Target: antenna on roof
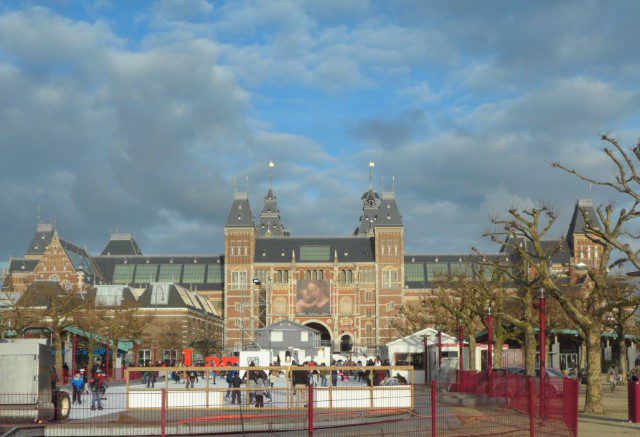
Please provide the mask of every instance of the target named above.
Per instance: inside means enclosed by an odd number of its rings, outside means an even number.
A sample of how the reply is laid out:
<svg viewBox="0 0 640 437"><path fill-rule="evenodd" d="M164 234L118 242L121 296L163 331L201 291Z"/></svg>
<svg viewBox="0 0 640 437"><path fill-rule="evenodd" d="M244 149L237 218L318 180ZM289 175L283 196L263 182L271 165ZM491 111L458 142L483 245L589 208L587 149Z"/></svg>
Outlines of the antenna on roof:
<svg viewBox="0 0 640 437"><path fill-rule="evenodd" d="M234 196L237 192L237 177L235 174L233 177L233 190Z"/></svg>
<svg viewBox="0 0 640 437"><path fill-rule="evenodd" d="M271 159L268 164L269 172L269 188L272 188L273 174L273 169L275 165L273 161Z"/></svg>
<svg viewBox="0 0 640 437"><path fill-rule="evenodd" d="M395 185L395 176L392 176L392 192L395 197L396 186Z"/></svg>
<svg viewBox="0 0 640 437"><path fill-rule="evenodd" d="M376 164L372 161L370 161L369 164L369 189L372 189L373 175L373 169L375 165Z"/></svg>

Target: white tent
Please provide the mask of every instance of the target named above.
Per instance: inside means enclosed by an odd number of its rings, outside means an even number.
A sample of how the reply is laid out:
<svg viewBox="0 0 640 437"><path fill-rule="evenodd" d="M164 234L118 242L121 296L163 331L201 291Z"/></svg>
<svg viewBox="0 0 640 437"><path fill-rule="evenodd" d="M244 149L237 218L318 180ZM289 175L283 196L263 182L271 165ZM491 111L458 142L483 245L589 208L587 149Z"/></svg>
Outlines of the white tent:
<svg viewBox="0 0 640 437"><path fill-rule="evenodd" d="M384 358L388 359L391 365L408 364L414 366L414 381L417 385L425 383L425 364L428 369L430 365L434 365L432 358L428 364L424 362L425 346L424 341L426 336L428 346L436 345L437 350L438 336L438 330L431 328L426 328L422 330L390 342L386 344L383 350ZM451 352L451 356L455 350L455 357L457 357L458 343L457 338L443 332L442 339L443 351ZM468 350L465 348L465 357L468 357ZM435 365L437 365L437 352L436 353L436 361ZM469 360L465 358L465 363Z"/></svg>

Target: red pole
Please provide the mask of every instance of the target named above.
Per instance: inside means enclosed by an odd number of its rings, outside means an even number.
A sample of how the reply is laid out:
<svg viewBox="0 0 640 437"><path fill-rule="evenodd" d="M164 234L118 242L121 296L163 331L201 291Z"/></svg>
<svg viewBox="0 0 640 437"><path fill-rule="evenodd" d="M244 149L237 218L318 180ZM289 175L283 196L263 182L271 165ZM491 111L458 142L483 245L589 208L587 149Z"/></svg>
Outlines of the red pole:
<svg viewBox="0 0 640 437"><path fill-rule="evenodd" d="M105 358L106 360L105 368L106 378L109 379L110 373L110 359L109 354L110 348L109 341L107 341L106 346Z"/></svg>
<svg viewBox="0 0 640 437"><path fill-rule="evenodd" d="M526 377L527 385L528 401L529 419L530 437L535 437L534 420L534 390L533 381L530 377Z"/></svg>
<svg viewBox="0 0 640 437"><path fill-rule="evenodd" d="M431 431L432 437L436 437L437 433L437 420L436 397L436 381L432 379L431 384Z"/></svg>
<svg viewBox="0 0 640 437"><path fill-rule="evenodd" d="M309 396L308 403L308 433L309 437L313 437L314 423L314 410L313 406L314 400L313 384L309 384L308 389L308 398Z"/></svg>
<svg viewBox="0 0 640 437"><path fill-rule="evenodd" d="M75 376L77 368L76 360L77 354L77 335L73 333L72 353L72 372L73 376Z"/></svg>
<svg viewBox="0 0 640 437"><path fill-rule="evenodd" d="M440 330L438 330L438 366L440 370L442 363L442 331Z"/></svg>
<svg viewBox="0 0 640 437"><path fill-rule="evenodd" d="M166 389L162 387L161 392L161 435L162 437L166 437L166 414L167 396Z"/></svg>
<svg viewBox="0 0 640 437"><path fill-rule="evenodd" d="M464 369L464 365L463 348L463 337L464 331L463 327L461 323L459 323L458 326L458 330L459 352L459 369L461 373Z"/></svg>
<svg viewBox="0 0 640 437"><path fill-rule="evenodd" d="M544 295L544 289L540 289L540 294L539 307L540 315L539 319L540 325L539 331L540 353L540 380L539 378L540 386L540 419L543 420L545 415L545 405L546 395L545 391L546 387L546 299Z"/></svg>
<svg viewBox="0 0 640 437"><path fill-rule="evenodd" d="M489 308L487 319L488 337L487 360L487 364L489 379L489 396L492 397L493 377L493 317L491 313L491 308Z"/></svg>

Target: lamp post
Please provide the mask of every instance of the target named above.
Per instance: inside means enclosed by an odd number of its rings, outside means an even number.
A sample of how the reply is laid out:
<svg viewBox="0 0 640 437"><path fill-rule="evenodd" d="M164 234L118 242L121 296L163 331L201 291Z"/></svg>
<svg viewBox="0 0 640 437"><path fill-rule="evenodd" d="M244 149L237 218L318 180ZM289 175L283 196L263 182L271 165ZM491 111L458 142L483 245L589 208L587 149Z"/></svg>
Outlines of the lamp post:
<svg viewBox="0 0 640 437"><path fill-rule="evenodd" d="M491 307L488 308L487 323L488 338L487 343L487 366L489 378L489 396L492 397L493 395L492 389L493 385L493 317L491 313Z"/></svg>
<svg viewBox="0 0 640 437"><path fill-rule="evenodd" d="M539 295L539 332L540 354L539 363L540 361L540 413L541 421L544 417L545 409L545 404L546 372L546 302L545 291L541 287Z"/></svg>
<svg viewBox="0 0 640 437"><path fill-rule="evenodd" d="M491 313L491 306L488 309L487 321L488 339L488 346L487 365L488 371L491 378L493 375L493 317Z"/></svg>
<svg viewBox="0 0 640 437"><path fill-rule="evenodd" d="M463 345L463 339L464 329L462 324L460 320L458 320L458 331L459 353L459 369L461 373L464 369Z"/></svg>
<svg viewBox="0 0 640 437"><path fill-rule="evenodd" d="M438 369L440 369L442 365L442 330L438 328Z"/></svg>

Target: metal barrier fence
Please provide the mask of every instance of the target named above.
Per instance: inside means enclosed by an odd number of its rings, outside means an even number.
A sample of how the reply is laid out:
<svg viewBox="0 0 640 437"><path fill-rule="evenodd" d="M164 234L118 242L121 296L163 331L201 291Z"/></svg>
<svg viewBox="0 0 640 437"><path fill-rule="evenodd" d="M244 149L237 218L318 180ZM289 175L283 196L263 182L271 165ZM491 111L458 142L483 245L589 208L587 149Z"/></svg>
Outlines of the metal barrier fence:
<svg viewBox="0 0 640 437"><path fill-rule="evenodd" d="M547 393L541 403L536 380L517 375L508 375L495 372L492 378L482 372L464 372L456 375L455 381L446 387L433 381L431 385L413 386L412 367L338 367L257 368L225 368L237 373L241 387L230 387L221 368L144 368L145 377L127 384L109 387L104 394L86 393L73 405L68 421L46 424L45 435L57 436L106 435L167 435L226 434L260 432L349 436L382 435L536 435L577 435L577 385L575 380L564 379L560 386L552 379L545 389ZM268 384L264 387L253 382L258 374L267 377ZM0 396L0 409L10 408L12 401ZM304 384L305 375L311 379L311 385ZM11 421L5 421L0 425L11 426Z"/></svg>

